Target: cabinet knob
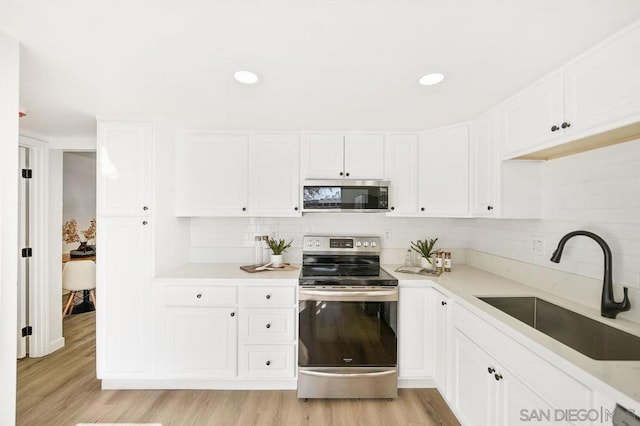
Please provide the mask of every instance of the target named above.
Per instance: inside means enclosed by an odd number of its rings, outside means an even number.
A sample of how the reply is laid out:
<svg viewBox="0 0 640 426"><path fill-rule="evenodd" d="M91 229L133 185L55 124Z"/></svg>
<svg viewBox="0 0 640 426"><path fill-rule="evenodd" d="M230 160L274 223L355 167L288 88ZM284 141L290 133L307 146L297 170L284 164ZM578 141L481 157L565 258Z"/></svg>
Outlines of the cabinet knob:
<svg viewBox="0 0 640 426"><path fill-rule="evenodd" d="M199 292L196 296L197 299L200 299L202 296L201 292L200 294Z"/></svg>
<svg viewBox="0 0 640 426"><path fill-rule="evenodd" d="M347 172L346 175L348 178L350 175L350 173Z"/></svg>
<svg viewBox="0 0 640 426"><path fill-rule="evenodd" d="M147 206L143 206L143 210L146 211L149 209Z"/></svg>
<svg viewBox="0 0 640 426"><path fill-rule="evenodd" d="M392 211L396 210L395 209L395 207L393 206L389 209Z"/></svg>
<svg viewBox="0 0 640 426"><path fill-rule="evenodd" d="M492 367L488 367L488 372L489 374L493 374L495 371L496 370Z"/></svg>
<svg viewBox="0 0 640 426"><path fill-rule="evenodd" d="M554 132L560 130L560 127L559 127L555 125L554 125L551 127L551 131Z"/></svg>
<svg viewBox="0 0 640 426"><path fill-rule="evenodd" d="M487 205L487 210L490 211L494 209L494 207L490 205L488 207Z"/></svg>
<svg viewBox="0 0 640 426"><path fill-rule="evenodd" d="M235 315L235 312L231 312L230 315L232 317L236 316Z"/></svg>
<svg viewBox="0 0 640 426"><path fill-rule="evenodd" d="M243 207L242 210L243 212L247 210L246 207Z"/></svg>
<svg viewBox="0 0 640 426"><path fill-rule="evenodd" d="M342 176L345 174L342 172L340 172L339 175Z"/></svg>
<svg viewBox="0 0 640 426"><path fill-rule="evenodd" d="M271 365L271 361L267 360L265 364L267 365L265 366L270 366Z"/></svg>
<svg viewBox="0 0 640 426"><path fill-rule="evenodd" d="M147 221L143 221L142 224L142 225L146 225L149 223Z"/></svg>
<svg viewBox="0 0 640 426"><path fill-rule="evenodd" d="M563 129L567 128L571 126L571 124L567 122L563 122L561 125L562 129Z"/></svg>
<svg viewBox="0 0 640 426"><path fill-rule="evenodd" d="M266 323L266 327L268 330L271 326L272 325L268 323L267 325Z"/></svg>
<svg viewBox="0 0 640 426"><path fill-rule="evenodd" d="M503 378L501 374L497 373L494 376L495 380L498 381L502 380L502 378Z"/></svg>
<svg viewBox="0 0 640 426"><path fill-rule="evenodd" d="M267 294L266 297L267 300L271 299L271 295L269 294Z"/></svg>
<svg viewBox="0 0 640 426"><path fill-rule="evenodd" d="M294 207L294 211L298 211L300 209L298 207Z"/></svg>
<svg viewBox="0 0 640 426"><path fill-rule="evenodd" d="M445 301L441 301L441 305L444 306L448 305L447 304L447 302Z"/></svg>
<svg viewBox="0 0 640 426"><path fill-rule="evenodd" d="M420 210L422 211L425 211L425 208L423 207L422 206Z"/></svg>

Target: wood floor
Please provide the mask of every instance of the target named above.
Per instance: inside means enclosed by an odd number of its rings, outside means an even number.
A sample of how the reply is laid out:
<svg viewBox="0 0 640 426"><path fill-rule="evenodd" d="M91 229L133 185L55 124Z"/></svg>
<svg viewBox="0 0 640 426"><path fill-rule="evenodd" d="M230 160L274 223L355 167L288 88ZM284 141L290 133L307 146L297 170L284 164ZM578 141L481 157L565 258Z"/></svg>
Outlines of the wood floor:
<svg viewBox="0 0 640 426"><path fill-rule="evenodd" d="M320 425L324 426L335 425L455 425L459 424L437 391L430 389L401 389L397 400L311 400L305 403L297 399L295 391L101 391L99 381L95 377L95 312L69 316L64 321L66 347L44 358L18 360L17 424L27 426L72 426L78 423L160 423L164 426L177 425Z"/></svg>

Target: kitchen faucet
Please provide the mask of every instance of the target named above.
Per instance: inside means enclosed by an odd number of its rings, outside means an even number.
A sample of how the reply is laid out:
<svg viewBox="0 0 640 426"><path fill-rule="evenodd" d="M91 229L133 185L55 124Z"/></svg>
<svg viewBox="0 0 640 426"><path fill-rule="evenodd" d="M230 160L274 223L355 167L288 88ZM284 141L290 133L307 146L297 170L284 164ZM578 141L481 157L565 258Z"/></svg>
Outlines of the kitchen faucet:
<svg viewBox="0 0 640 426"><path fill-rule="evenodd" d="M612 255L609 245L599 236L589 231L578 230L569 233L562 237L550 260L555 263L559 263L561 258L564 247L567 241L571 238L579 235L589 237L598 243L602 249L604 254L604 275L601 302L601 316L609 318L615 318L618 313L629 310L631 305L628 296L628 288L624 286L624 297L622 302L616 302L614 298L612 276Z"/></svg>

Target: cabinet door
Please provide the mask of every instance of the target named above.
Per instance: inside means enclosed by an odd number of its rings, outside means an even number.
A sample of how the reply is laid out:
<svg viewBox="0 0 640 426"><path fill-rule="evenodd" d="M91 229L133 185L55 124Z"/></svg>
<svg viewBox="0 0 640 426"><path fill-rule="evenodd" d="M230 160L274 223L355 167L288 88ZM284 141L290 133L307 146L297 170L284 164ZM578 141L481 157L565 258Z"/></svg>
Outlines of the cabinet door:
<svg viewBox="0 0 640 426"><path fill-rule="evenodd" d="M399 372L400 378L431 378L434 373L433 369L435 352L434 347L434 311L432 303L431 289L424 287L420 288L399 288L398 318Z"/></svg>
<svg viewBox="0 0 640 426"><path fill-rule="evenodd" d="M249 137L245 134L191 133L185 133L176 141L176 215L181 216L239 216L247 214L248 204L248 187Z"/></svg>
<svg viewBox="0 0 640 426"><path fill-rule="evenodd" d="M522 381L502 367L498 367L498 372L500 380L495 383L501 388L499 391L500 399L498 407L498 420L496 424L505 426L518 425L528 425L533 422L540 425L563 424L572 424L568 422L555 422L556 414L552 406L548 404L534 392ZM547 414L551 417L548 419L543 419ZM557 407L562 410L564 407Z"/></svg>
<svg viewBox="0 0 640 426"><path fill-rule="evenodd" d="M344 175L344 139L343 135L329 134L309 134L303 136L301 149L302 179L341 179Z"/></svg>
<svg viewBox="0 0 640 426"><path fill-rule="evenodd" d="M451 382L451 352L450 348L451 336L451 323L450 318L451 312L449 299L435 289L431 289L432 297L432 308L434 312L433 322L434 334L434 352L433 377L441 393L447 400L451 399L449 382Z"/></svg>
<svg viewBox="0 0 640 426"><path fill-rule="evenodd" d="M560 127L564 120L563 89L562 73L555 73L521 93L503 105L504 158L509 159L528 152L535 151L563 137L565 132ZM560 130L551 130L556 127Z"/></svg>
<svg viewBox="0 0 640 426"><path fill-rule="evenodd" d="M384 179L384 135L380 134L351 134L344 137L344 165L345 177L351 179Z"/></svg>
<svg viewBox="0 0 640 426"><path fill-rule="evenodd" d="M390 135L386 145L386 152L387 176L391 183L391 202L390 206L391 212L387 213L388 216L406 216L415 215L418 210L418 138L416 134L408 134L404 135Z"/></svg>
<svg viewBox="0 0 640 426"><path fill-rule="evenodd" d="M493 112L478 119L472 123L471 132L471 197L472 201L471 212L473 216L495 216L497 204L497 174L499 166L497 151L499 146L499 112Z"/></svg>
<svg viewBox="0 0 640 426"><path fill-rule="evenodd" d="M249 214L256 216L300 216L299 199L299 139L297 135L258 134L252 142L251 149L250 171L251 181Z"/></svg>
<svg viewBox="0 0 640 426"><path fill-rule="evenodd" d="M604 125L609 128L616 127L638 121L640 109L640 43L640 28L636 28L604 46L590 53L567 67L564 73L566 121L572 125L567 130L567 134L586 131Z"/></svg>
<svg viewBox="0 0 640 426"><path fill-rule="evenodd" d="M432 132L419 134L419 214L429 216L467 216L469 211L469 143L468 126L466 124Z"/></svg>
<svg viewBox="0 0 640 426"><path fill-rule="evenodd" d="M164 327L165 331L163 352L165 357L165 374L170 377L183 378L206 378L235 377L237 360L237 317L235 308L198 308L166 307L165 312L165 320Z"/></svg>
<svg viewBox="0 0 640 426"><path fill-rule="evenodd" d="M97 143L98 184L97 189L97 208L100 215L125 216L141 215L148 212L151 200L153 145L153 127L151 123L141 122L98 122Z"/></svg>
<svg viewBox="0 0 640 426"><path fill-rule="evenodd" d="M97 315L96 348L98 378L116 378L139 377L148 372L150 340L149 335L150 327L151 269L149 252L152 250L151 225L146 218L112 218L98 217L97 260Z"/></svg>
<svg viewBox="0 0 640 426"><path fill-rule="evenodd" d="M462 424L494 426L496 422L497 405L499 397L493 374L489 369L496 369L495 361L458 329L453 329L453 381L452 385L453 397L453 403L458 417Z"/></svg>

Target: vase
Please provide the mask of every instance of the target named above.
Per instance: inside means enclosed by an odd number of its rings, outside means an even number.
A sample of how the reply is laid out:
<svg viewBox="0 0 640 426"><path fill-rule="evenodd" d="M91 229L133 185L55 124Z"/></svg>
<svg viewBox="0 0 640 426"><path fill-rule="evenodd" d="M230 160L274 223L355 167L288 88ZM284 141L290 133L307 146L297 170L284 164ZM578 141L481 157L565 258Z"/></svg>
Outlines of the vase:
<svg viewBox="0 0 640 426"><path fill-rule="evenodd" d="M80 246L75 250L85 252L88 250L87 242L80 242Z"/></svg>
<svg viewBox="0 0 640 426"><path fill-rule="evenodd" d="M420 260L420 264L421 268L429 270L432 270L433 268L433 263L431 263L425 257L421 257Z"/></svg>
<svg viewBox="0 0 640 426"><path fill-rule="evenodd" d="M283 256L281 253L280 255L272 254L271 257L271 266L274 267L281 267L282 265Z"/></svg>

